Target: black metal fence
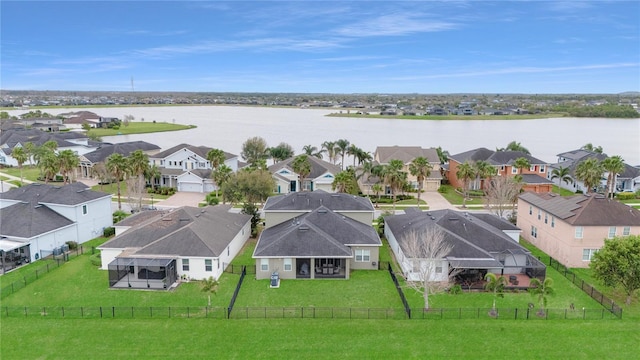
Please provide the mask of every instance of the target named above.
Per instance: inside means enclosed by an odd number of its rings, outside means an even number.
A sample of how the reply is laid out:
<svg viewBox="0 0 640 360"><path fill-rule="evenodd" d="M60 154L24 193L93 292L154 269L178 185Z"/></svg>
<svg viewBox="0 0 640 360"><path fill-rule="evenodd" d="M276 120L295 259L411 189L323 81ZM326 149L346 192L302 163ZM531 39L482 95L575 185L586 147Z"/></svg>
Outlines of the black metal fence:
<svg viewBox="0 0 640 360"><path fill-rule="evenodd" d="M236 287L233 294L228 307L227 317L230 317L236 300L238 294L242 285L244 279L246 275L246 267L243 266L240 278Z"/></svg>
<svg viewBox="0 0 640 360"><path fill-rule="evenodd" d="M95 253L95 248L85 249L81 244L77 248L58 255L51 255L38 261L43 262L41 266L25 271L20 280L14 281L8 284L2 282L2 286L0 289L0 300L10 295L23 288L29 284L37 280L45 274L53 270L58 268L71 259L84 254L87 252L91 254ZM29 266L34 266L39 263L35 262Z"/></svg>
<svg viewBox="0 0 640 360"><path fill-rule="evenodd" d="M622 318L622 308L616 304L613 300L609 298L579 277L569 269L551 257L549 257L549 265L555 269L592 298L603 306L606 310L610 312L618 318Z"/></svg>
<svg viewBox="0 0 640 360"><path fill-rule="evenodd" d="M226 266L224 272L227 273L237 274L241 274L244 272L243 271L249 274L256 274L256 266L254 265L242 265L226 264Z"/></svg>
<svg viewBox="0 0 640 360"><path fill-rule="evenodd" d="M448 308L412 309L410 318L404 308L349 308L327 307L237 307L233 308L215 307L97 307L13 307L5 306L0 309L0 317L14 318L35 317L46 319L79 319L83 318L92 319L149 319L186 318L235 319L294 319L298 318L321 319L346 319L433 320L480 319L513 320L611 320L619 319L613 313L603 308L597 309L547 309L543 310L524 308L498 308L495 312L488 308Z"/></svg>
<svg viewBox="0 0 640 360"><path fill-rule="evenodd" d="M408 318L411 318L411 309L407 301L403 291L392 268L391 264L388 265L388 270L392 280L393 281L399 295L404 307L405 311L406 314Z"/></svg>

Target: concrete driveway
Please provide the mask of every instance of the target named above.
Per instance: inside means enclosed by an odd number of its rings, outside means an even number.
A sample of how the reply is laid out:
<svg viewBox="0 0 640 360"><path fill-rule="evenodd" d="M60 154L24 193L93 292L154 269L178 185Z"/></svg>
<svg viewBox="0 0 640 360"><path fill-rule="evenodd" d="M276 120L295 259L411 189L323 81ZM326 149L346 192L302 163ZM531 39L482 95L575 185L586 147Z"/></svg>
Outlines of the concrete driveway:
<svg viewBox="0 0 640 360"><path fill-rule="evenodd" d="M202 193L190 192L177 192L177 193L165 200L154 202L154 206L161 208L172 208L184 206L188 206L197 207L199 203L204 201L206 194Z"/></svg>

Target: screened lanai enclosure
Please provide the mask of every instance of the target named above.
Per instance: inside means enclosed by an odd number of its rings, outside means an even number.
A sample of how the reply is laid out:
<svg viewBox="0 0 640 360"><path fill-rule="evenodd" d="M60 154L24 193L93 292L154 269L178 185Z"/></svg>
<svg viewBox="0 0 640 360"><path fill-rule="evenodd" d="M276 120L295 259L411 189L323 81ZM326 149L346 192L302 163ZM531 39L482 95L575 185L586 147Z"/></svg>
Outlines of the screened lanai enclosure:
<svg viewBox="0 0 640 360"><path fill-rule="evenodd" d="M161 290L170 288L178 279L175 259L165 258L117 258L108 265L109 279L110 287L115 288L154 289Z"/></svg>

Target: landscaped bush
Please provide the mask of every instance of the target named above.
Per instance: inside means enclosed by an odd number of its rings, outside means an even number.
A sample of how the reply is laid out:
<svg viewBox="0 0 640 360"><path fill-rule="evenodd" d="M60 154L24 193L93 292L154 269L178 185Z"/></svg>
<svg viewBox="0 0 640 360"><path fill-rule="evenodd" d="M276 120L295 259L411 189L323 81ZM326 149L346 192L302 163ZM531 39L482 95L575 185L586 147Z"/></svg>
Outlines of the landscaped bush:
<svg viewBox="0 0 640 360"><path fill-rule="evenodd" d="M437 191L440 193L447 193L448 191L448 187L442 186L440 186Z"/></svg>
<svg viewBox="0 0 640 360"><path fill-rule="evenodd" d="M78 247L78 243L74 241L68 241L65 243L69 246L69 250L76 250Z"/></svg>
<svg viewBox="0 0 640 360"><path fill-rule="evenodd" d="M100 252L98 252L90 256L90 260L91 264L96 266L99 267L101 266L101 256Z"/></svg>
<svg viewBox="0 0 640 360"><path fill-rule="evenodd" d="M636 198L636 194L631 192L621 192L623 193L618 193L616 194L616 198L619 200L629 200L634 199Z"/></svg>
<svg viewBox="0 0 640 360"><path fill-rule="evenodd" d="M110 237L114 235L115 235L115 228L113 227L106 227L103 232L103 236L106 237Z"/></svg>
<svg viewBox="0 0 640 360"><path fill-rule="evenodd" d="M206 203L209 205L215 205L219 204L220 201L218 197L216 197L215 193L210 193L206 195Z"/></svg>

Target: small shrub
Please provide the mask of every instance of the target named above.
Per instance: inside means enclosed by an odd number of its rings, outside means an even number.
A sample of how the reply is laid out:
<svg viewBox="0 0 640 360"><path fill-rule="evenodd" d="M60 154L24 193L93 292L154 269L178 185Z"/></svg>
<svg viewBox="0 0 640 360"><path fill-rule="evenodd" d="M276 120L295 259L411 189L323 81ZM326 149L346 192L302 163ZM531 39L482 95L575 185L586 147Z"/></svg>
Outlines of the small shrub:
<svg viewBox="0 0 640 360"><path fill-rule="evenodd" d="M456 295L462 293L462 288L460 284L455 284L449 289L449 293Z"/></svg>
<svg viewBox="0 0 640 360"><path fill-rule="evenodd" d="M69 250L76 250L78 247L78 243L74 241L68 241L65 243L69 246Z"/></svg>
<svg viewBox="0 0 640 360"><path fill-rule="evenodd" d="M102 265L101 262L101 256L100 252L98 252L90 256L90 261L92 265L99 267Z"/></svg>
<svg viewBox="0 0 640 360"><path fill-rule="evenodd" d="M449 191L448 190L446 187L440 186L442 187L439 187L437 191L440 193L445 194Z"/></svg>
<svg viewBox="0 0 640 360"><path fill-rule="evenodd" d="M206 203L209 205L215 205L219 204L220 201L218 197L215 196L215 193L210 193L206 195Z"/></svg>
<svg viewBox="0 0 640 360"><path fill-rule="evenodd" d="M623 193L618 193L616 194L616 198L619 200L631 200L635 198L636 196L636 194L631 192L621 192Z"/></svg>
<svg viewBox="0 0 640 360"><path fill-rule="evenodd" d="M113 227L105 227L103 231L103 236L106 237L110 237L114 235L115 235L115 228Z"/></svg>

